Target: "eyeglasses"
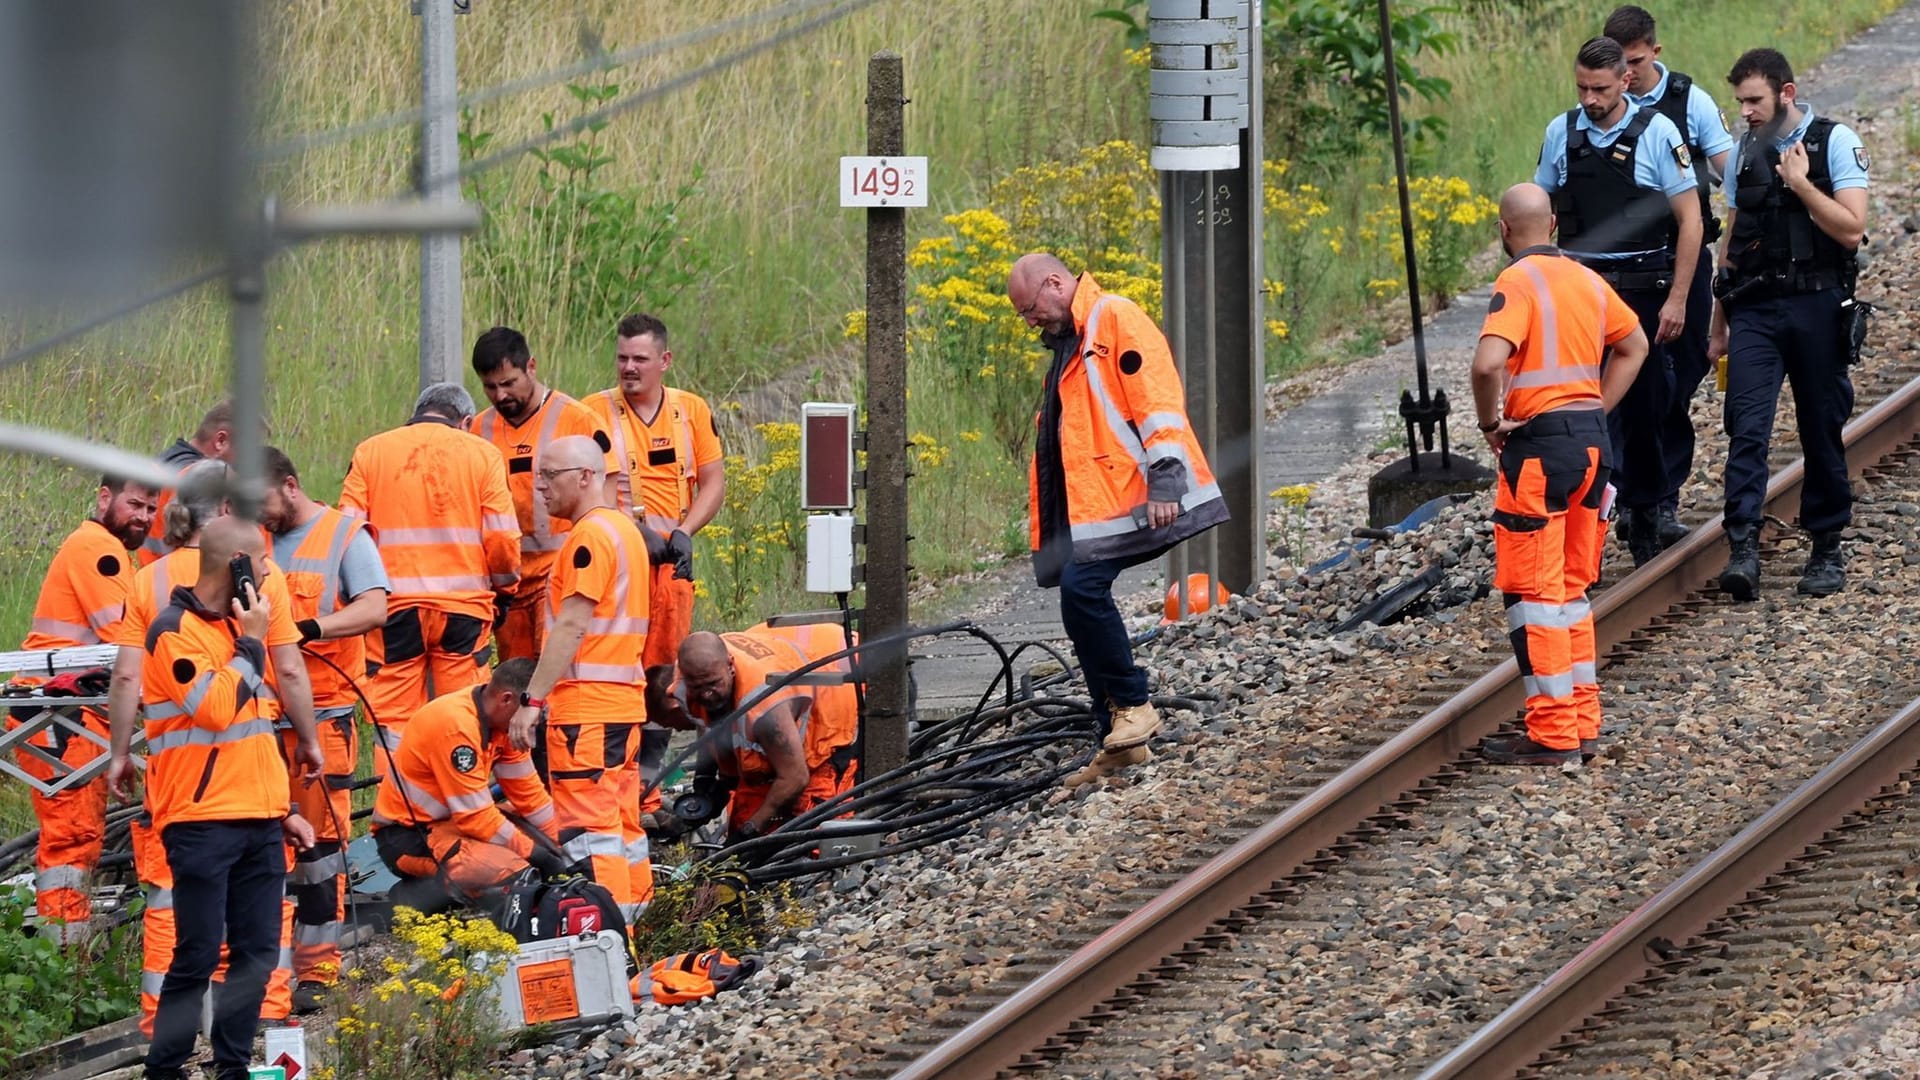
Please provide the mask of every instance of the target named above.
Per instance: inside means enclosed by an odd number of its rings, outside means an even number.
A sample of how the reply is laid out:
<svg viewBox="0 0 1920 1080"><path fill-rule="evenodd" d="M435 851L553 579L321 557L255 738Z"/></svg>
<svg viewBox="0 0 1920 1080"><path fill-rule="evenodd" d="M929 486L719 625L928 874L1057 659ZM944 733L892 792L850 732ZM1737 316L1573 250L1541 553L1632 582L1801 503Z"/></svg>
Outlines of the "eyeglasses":
<svg viewBox="0 0 1920 1080"><path fill-rule="evenodd" d="M559 476L572 471L591 471L591 466L582 466L557 469L541 469L536 474L539 479L550 484Z"/></svg>
<svg viewBox="0 0 1920 1080"><path fill-rule="evenodd" d="M1036 286L1032 300L1024 307L1016 306L1016 315L1023 320L1029 319L1037 308L1038 304L1051 277L1044 278Z"/></svg>

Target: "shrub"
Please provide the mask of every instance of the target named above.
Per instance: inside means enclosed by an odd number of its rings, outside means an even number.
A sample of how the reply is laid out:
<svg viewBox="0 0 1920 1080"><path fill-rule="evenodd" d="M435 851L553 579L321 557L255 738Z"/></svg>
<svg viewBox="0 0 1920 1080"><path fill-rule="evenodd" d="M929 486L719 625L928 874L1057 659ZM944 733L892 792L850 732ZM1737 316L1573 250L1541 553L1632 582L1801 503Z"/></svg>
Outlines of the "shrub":
<svg viewBox="0 0 1920 1080"><path fill-rule="evenodd" d="M130 1016L138 1011L141 958L141 936L138 920L117 926L83 944L62 950L51 935L27 936L26 919L35 902L32 888L21 886L0 886L0 1076L18 1075L13 1064L22 1053L78 1032Z"/></svg>

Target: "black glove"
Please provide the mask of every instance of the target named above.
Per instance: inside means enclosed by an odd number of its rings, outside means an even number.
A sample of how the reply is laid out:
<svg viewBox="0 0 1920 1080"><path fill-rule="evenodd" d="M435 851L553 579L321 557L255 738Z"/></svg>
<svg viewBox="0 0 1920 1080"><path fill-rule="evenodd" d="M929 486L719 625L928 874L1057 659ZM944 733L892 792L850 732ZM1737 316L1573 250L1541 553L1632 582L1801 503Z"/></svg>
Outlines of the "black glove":
<svg viewBox="0 0 1920 1080"><path fill-rule="evenodd" d="M691 539L684 531L675 529L667 539L667 550L675 568L673 576L676 580L692 581L694 576L693 563L693 549Z"/></svg>
<svg viewBox="0 0 1920 1080"><path fill-rule="evenodd" d="M317 619L310 618L300 620L295 624L300 636L299 644L304 644L321 638L322 632Z"/></svg>
<svg viewBox="0 0 1920 1080"><path fill-rule="evenodd" d="M669 539L658 534L643 524L641 530L648 554L649 564L655 566L664 565L672 559Z"/></svg>
<svg viewBox="0 0 1920 1080"><path fill-rule="evenodd" d="M572 865L561 850L537 844L527 862L544 877L551 878L567 873Z"/></svg>
<svg viewBox="0 0 1920 1080"><path fill-rule="evenodd" d="M494 616L492 629L497 632L504 625L513 601L512 593L496 592L494 596Z"/></svg>
<svg viewBox="0 0 1920 1080"><path fill-rule="evenodd" d="M725 839L725 846L733 846L753 839L762 835L760 829L749 821L730 827Z"/></svg>

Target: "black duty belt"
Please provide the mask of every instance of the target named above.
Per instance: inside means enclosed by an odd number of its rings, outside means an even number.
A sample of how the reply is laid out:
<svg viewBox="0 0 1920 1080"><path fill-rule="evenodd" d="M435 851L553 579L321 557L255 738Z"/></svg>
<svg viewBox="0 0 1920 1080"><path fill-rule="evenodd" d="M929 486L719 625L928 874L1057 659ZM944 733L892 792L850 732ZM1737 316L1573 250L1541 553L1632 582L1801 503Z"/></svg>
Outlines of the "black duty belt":
<svg viewBox="0 0 1920 1080"><path fill-rule="evenodd" d="M1671 287L1673 275L1671 270L1650 271L1646 270L1612 271L1595 267L1596 273L1617 291L1666 291Z"/></svg>
<svg viewBox="0 0 1920 1080"><path fill-rule="evenodd" d="M1780 274L1768 274L1746 277L1735 277L1728 292L1728 297L1759 298L1806 294L1844 287L1846 283L1842 273L1836 270L1803 270Z"/></svg>

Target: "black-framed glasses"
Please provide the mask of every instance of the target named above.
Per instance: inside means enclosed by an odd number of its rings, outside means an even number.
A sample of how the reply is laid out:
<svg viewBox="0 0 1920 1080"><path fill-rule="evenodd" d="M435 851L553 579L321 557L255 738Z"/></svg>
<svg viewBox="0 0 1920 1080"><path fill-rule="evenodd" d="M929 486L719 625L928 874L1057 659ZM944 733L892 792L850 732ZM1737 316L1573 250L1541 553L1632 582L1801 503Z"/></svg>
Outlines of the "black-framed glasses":
<svg viewBox="0 0 1920 1080"><path fill-rule="evenodd" d="M590 471L592 466L577 466L558 469L541 469L536 474L538 478L550 484L559 476L572 471Z"/></svg>

